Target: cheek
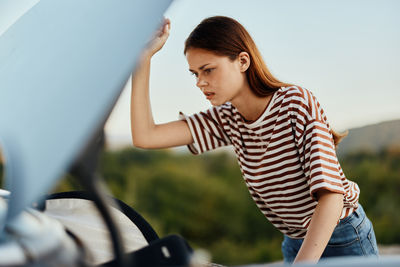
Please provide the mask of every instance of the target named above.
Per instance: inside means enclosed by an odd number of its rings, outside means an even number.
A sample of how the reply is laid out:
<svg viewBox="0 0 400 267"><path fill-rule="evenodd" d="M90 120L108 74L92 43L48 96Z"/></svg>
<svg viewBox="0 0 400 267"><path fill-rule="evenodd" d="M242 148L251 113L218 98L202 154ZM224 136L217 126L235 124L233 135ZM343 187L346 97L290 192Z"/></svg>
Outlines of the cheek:
<svg viewBox="0 0 400 267"><path fill-rule="evenodd" d="M216 75L214 80L217 85L224 87L230 87L234 84L237 83L237 77L234 72L233 72L229 70L223 70Z"/></svg>
<svg viewBox="0 0 400 267"><path fill-rule="evenodd" d="M230 72L224 79L224 84L229 87L230 90L234 90L242 86L242 82L243 82L242 76L237 73L233 72Z"/></svg>

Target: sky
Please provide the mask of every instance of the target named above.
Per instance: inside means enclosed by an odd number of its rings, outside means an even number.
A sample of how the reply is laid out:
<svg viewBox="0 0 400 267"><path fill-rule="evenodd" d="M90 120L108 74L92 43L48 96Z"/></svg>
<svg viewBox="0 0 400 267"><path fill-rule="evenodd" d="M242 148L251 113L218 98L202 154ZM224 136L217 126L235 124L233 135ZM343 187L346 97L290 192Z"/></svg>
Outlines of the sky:
<svg viewBox="0 0 400 267"><path fill-rule="evenodd" d="M157 124L177 119L180 111L190 114L207 109L211 106L196 86L194 77L190 75L183 51L184 41L196 25L208 16L221 15L233 17L245 26L255 41L270 71L280 80L302 86L312 91L322 105L333 128L340 131L389 120L400 119L400 22L400 1L392 0L328 0L324 1L312 0L274 0L251 0L247 1L233 0L205 0L201 1L187 0L175 0L164 16L171 19L171 31L169 39L162 50L153 57L150 81L150 94L154 118ZM130 92L129 80L107 122L105 130L109 142L116 144L130 144L130 123L129 118ZM0 1L0 33L11 20L9 15L39 1L37 0L18 0L12 9L6 10Z"/></svg>
<svg viewBox="0 0 400 267"><path fill-rule="evenodd" d="M203 19L210 16L221 15L233 17L245 26L257 44L270 71L280 80L299 85L311 90L324 108L331 126L339 131L400 118L400 15L400 1L378 0L352 0L320 1L316 0L282 1L264 1L260 0L240 1L204 1L176 0L164 15L171 19L171 31L169 39L162 50L153 57L150 80L150 94L154 118L157 124L177 119L179 111L190 114L205 110L211 106L195 85L195 79L190 75L183 51L184 41L196 25ZM130 91L129 81L106 125L107 136L115 139L129 140L130 132L129 111Z"/></svg>

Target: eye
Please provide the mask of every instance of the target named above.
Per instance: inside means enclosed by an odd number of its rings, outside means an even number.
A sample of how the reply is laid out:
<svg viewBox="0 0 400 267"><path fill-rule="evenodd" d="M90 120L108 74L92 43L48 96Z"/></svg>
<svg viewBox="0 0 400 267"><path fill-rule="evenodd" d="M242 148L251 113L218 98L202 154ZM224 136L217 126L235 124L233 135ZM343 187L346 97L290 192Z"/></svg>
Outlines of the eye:
<svg viewBox="0 0 400 267"><path fill-rule="evenodd" d="M190 72L191 75L196 77L197 79L198 75L198 74L193 72Z"/></svg>
<svg viewBox="0 0 400 267"><path fill-rule="evenodd" d="M205 69L204 72L207 74L211 73L215 68L207 68L209 69Z"/></svg>

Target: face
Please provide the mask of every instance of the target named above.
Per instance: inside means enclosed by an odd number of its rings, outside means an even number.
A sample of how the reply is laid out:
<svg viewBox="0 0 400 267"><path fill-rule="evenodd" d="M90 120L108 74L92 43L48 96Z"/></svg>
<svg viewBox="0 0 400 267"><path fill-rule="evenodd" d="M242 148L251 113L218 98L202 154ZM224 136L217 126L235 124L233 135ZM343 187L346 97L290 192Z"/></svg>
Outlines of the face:
<svg viewBox="0 0 400 267"><path fill-rule="evenodd" d="M196 84L204 94L207 99L215 106L221 105L228 101L232 103L244 92L247 85L247 79L245 73L248 67L243 67L243 60L239 57L233 61L226 56L220 56L210 51L196 48L192 48L185 52L189 67L189 71L196 77Z"/></svg>

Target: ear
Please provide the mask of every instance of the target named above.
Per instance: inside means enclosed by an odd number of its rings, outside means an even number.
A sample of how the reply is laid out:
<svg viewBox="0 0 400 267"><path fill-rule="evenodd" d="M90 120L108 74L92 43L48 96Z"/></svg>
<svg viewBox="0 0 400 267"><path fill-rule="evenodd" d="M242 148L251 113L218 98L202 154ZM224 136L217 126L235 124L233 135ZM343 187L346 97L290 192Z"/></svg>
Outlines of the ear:
<svg viewBox="0 0 400 267"><path fill-rule="evenodd" d="M248 53L246 52L242 52L238 55L238 59L240 66L240 71L243 72L247 71L247 70L249 67L251 62L250 61L250 57Z"/></svg>

